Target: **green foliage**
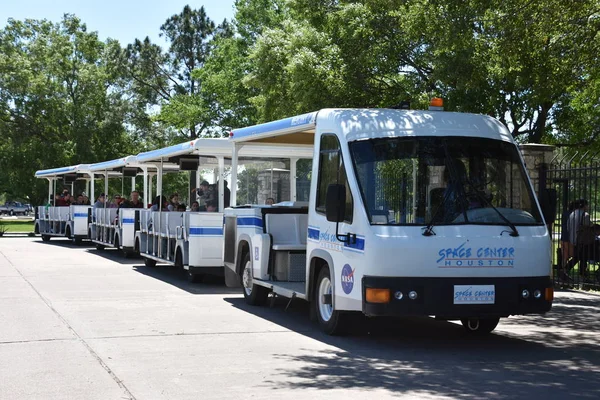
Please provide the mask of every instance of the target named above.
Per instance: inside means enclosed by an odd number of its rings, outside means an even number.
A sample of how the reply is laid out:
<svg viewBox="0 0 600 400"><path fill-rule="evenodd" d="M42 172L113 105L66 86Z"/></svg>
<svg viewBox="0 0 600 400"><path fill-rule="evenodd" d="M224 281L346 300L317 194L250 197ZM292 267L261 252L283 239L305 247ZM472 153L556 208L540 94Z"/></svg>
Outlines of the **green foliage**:
<svg viewBox="0 0 600 400"><path fill-rule="evenodd" d="M96 33L87 32L86 26L75 16L66 15L60 23L30 20L22 21L9 20L8 24L0 33L0 134L4 139L0 145L0 168L5 172L0 179L0 190L12 198L31 198L32 202L38 204L45 199L47 191L45 183L33 177L35 170L58 166L99 161L114 158L133 149L133 142L125 129L129 105L123 95L124 88L122 78L110 65L108 56L119 44L109 41L104 43L99 40Z"/></svg>
<svg viewBox="0 0 600 400"><path fill-rule="evenodd" d="M261 170L261 168L256 167L254 168L246 168L238 174L238 179L237 200L238 204L257 204L258 202L259 181L258 177Z"/></svg>
<svg viewBox="0 0 600 400"><path fill-rule="evenodd" d="M597 0L586 0L568 3L551 0L536 1L424 0L407 1L393 0L334 1L330 0L241 0L236 3L237 11L234 23L237 35L218 44L214 54L196 74L210 83L210 93L222 107L219 116L245 114L241 122L261 122L326 107L387 107L409 99L414 108L426 108L428 99L435 95L445 97L447 110L491 114L504 123L518 140L534 142L592 142L600 132L594 128L597 117L595 105L598 101L597 33L600 21Z"/></svg>

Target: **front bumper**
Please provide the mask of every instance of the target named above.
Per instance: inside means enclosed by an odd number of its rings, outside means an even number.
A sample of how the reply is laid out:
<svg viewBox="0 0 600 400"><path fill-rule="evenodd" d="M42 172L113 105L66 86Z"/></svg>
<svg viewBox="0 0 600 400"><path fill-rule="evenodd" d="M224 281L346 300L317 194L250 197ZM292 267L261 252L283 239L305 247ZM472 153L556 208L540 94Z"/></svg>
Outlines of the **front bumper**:
<svg viewBox="0 0 600 400"><path fill-rule="evenodd" d="M369 316L433 316L449 319L458 319L468 317L506 317L510 315L541 314L548 312L552 306L552 299L548 300L545 297L546 288L553 288L551 277L471 278L392 277L384 277L364 276L362 280L362 303L363 313ZM454 285L495 285L495 299L493 304L454 304ZM366 288L390 289L390 301L386 303L370 303L366 301ZM536 289L542 291L542 296L539 300L534 298L533 293ZM417 299L410 299L408 295L409 291L417 291ZM394 294L399 291L403 293L403 298L399 300L395 298ZM521 294L526 289L530 294L529 298L523 298Z"/></svg>

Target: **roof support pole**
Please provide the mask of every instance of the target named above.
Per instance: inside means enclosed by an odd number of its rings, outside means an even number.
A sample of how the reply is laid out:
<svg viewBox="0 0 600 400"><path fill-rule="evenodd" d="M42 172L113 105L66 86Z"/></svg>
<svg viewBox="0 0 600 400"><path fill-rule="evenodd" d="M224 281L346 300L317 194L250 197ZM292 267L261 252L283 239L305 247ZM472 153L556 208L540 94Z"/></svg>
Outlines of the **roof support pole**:
<svg viewBox="0 0 600 400"><path fill-rule="evenodd" d="M108 190L109 192L108 172L106 169L104 172L104 188L105 186L104 192L105 196L105 200L104 204L105 208L108 208L109 195Z"/></svg>
<svg viewBox="0 0 600 400"><path fill-rule="evenodd" d="M148 177L148 198L146 199L146 203L148 204L153 203L153 178L154 174L150 174Z"/></svg>
<svg viewBox="0 0 600 400"><path fill-rule="evenodd" d="M95 195L95 175L93 172L89 174L91 179L90 182L90 193L88 193L88 197L90 201L90 204L94 204L96 200Z"/></svg>
<svg viewBox="0 0 600 400"><path fill-rule="evenodd" d="M148 200L148 170L146 166L142 167L143 175L143 208L147 208Z"/></svg>
<svg viewBox="0 0 600 400"><path fill-rule="evenodd" d="M297 188L296 184L297 174L297 164L298 158L290 158L290 175L289 179L290 185L290 201L295 202L297 199Z"/></svg>
<svg viewBox="0 0 600 400"><path fill-rule="evenodd" d="M217 158L218 162L218 196L219 194L218 203L218 211L223 213L224 209L224 157L221 156Z"/></svg>
<svg viewBox="0 0 600 400"><path fill-rule="evenodd" d="M52 190L53 186L53 178L48 178L48 202L51 204L53 204Z"/></svg>
<svg viewBox="0 0 600 400"><path fill-rule="evenodd" d="M137 191L136 190L136 177L132 177L131 180L131 192Z"/></svg>
<svg viewBox="0 0 600 400"><path fill-rule="evenodd" d="M233 144L233 148L231 166L231 189L230 206L232 207L237 205L237 196L236 198L237 190L237 177L238 161L238 157L239 151L241 146L234 142Z"/></svg>
<svg viewBox="0 0 600 400"><path fill-rule="evenodd" d="M161 158L161 162L160 165L157 165L157 187L156 191L157 191L156 195L159 196L163 195L162 194L162 184L163 166L163 162Z"/></svg>

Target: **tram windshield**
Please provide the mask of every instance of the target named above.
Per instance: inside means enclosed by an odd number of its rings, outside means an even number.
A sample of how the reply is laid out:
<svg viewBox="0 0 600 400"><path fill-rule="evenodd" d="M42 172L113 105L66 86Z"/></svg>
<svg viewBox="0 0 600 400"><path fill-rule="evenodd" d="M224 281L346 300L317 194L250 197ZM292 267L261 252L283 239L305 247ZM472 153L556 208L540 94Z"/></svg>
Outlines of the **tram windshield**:
<svg viewBox="0 0 600 400"><path fill-rule="evenodd" d="M392 225L423 225L427 224L444 225L467 224L506 225L507 220L514 225L538 225L543 223L516 146L508 142L493 139L466 137L404 137L363 140L350 143L350 150L359 186L371 224Z"/></svg>

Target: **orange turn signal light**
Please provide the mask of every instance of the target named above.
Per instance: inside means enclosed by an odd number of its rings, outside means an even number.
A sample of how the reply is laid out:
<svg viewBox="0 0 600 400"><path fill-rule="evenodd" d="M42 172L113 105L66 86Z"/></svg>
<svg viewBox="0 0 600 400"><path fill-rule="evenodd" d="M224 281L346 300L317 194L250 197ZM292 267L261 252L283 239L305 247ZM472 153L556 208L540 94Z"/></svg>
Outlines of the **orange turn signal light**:
<svg viewBox="0 0 600 400"><path fill-rule="evenodd" d="M391 298L391 294L389 289L366 288L366 301L370 303L389 303Z"/></svg>
<svg viewBox="0 0 600 400"><path fill-rule="evenodd" d="M548 301L553 301L554 289L551 287L545 289L545 300Z"/></svg>
<svg viewBox="0 0 600 400"><path fill-rule="evenodd" d="M430 102L430 106L435 107L443 107L443 99L439 97L433 97Z"/></svg>

